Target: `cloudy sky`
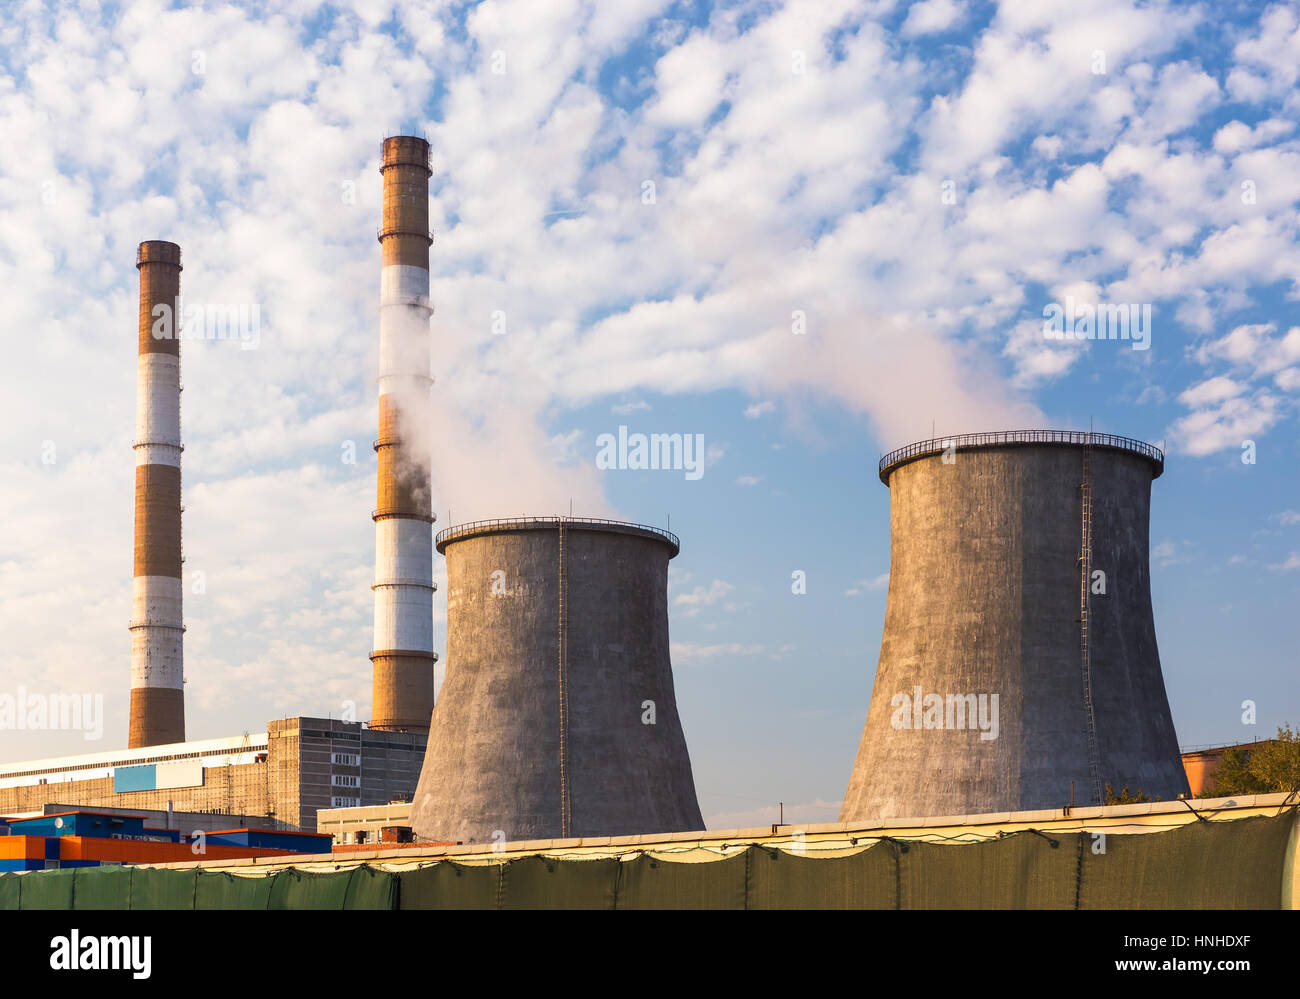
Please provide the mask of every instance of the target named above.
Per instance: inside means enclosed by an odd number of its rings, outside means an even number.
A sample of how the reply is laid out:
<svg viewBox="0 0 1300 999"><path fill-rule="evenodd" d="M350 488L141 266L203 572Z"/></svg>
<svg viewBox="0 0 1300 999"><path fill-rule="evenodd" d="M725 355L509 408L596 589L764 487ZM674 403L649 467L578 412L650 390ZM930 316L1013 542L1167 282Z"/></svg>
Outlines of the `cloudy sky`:
<svg viewBox="0 0 1300 999"><path fill-rule="evenodd" d="M931 434L1038 426L1108 431L1165 443L1170 459L1153 492L1152 560L1157 628L1174 717L1184 746L1250 738L1299 719L1300 403L1300 129L1300 9L1296 4L945 0L671 3L654 0L451 3L67 3L8 2L0 26L0 337L0 691L102 692L108 720L100 743L66 732L0 732L0 760L111 749L125 744L131 599L137 242L158 237L183 244L187 300L260 305L263 324L255 350L230 341L183 344L187 697L192 739L263 730L268 717L369 711L377 340L379 143L386 133L415 130L432 141L435 504L441 524L505 515L575 512L670 526L684 541L669 582L678 695L704 813L712 827L768 822L780 800L796 820L833 820L856 753L878 651L889 565L888 492L874 471L881 452ZM703 434L709 458L703 476L596 468L596 437L618 430ZM1150 305L1148 347L1043 337L1044 307L1069 301ZM1245 699L1258 703L1258 726L1240 723ZM793 571L807 573L807 594L791 594Z"/></svg>

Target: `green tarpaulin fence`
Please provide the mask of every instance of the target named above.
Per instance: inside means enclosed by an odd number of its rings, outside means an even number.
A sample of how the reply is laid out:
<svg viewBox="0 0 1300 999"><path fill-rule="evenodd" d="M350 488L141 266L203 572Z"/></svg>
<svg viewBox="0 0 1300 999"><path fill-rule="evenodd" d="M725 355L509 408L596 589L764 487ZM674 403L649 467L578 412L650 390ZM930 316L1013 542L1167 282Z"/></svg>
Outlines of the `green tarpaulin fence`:
<svg viewBox="0 0 1300 999"><path fill-rule="evenodd" d="M287 869L259 876L239 877L222 872L182 871L120 866L69 869L0 876L0 909L120 910L229 909L392 909L397 907L398 878L395 874L363 866L325 875Z"/></svg>
<svg viewBox="0 0 1300 999"><path fill-rule="evenodd" d="M885 840L846 856L818 856L826 844L812 843L802 852L755 845L721 859L692 862L644 854L627 859L563 859L535 856L488 864L468 864L445 860L395 873L363 865L324 875L290 868L250 878L206 871L178 871L125 867L85 868L0 876L0 909L802 909L1219 908L1280 908L1294 812L1221 822L1196 821L1166 832L1141 834L1018 832L975 844Z"/></svg>

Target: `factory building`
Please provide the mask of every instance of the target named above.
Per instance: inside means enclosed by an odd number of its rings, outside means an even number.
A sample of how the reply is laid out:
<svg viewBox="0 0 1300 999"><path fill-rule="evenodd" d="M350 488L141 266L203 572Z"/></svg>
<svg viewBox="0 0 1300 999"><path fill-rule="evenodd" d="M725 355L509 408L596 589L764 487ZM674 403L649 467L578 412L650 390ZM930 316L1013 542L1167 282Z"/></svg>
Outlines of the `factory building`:
<svg viewBox="0 0 1300 999"><path fill-rule="evenodd" d="M265 733L0 765L0 815L40 815L50 801L69 802L73 807L210 813L273 821L277 826L315 832L317 809L379 804L414 794L427 739L422 734L375 731L353 722L304 716L269 722Z"/></svg>
<svg viewBox="0 0 1300 999"><path fill-rule="evenodd" d="M676 706L668 636L667 569L680 547L677 537L663 530L612 521L557 517L475 522L440 532L436 549L447 558L447 671L429 734L429 748L411 810L411 823L418 841L479 842L673 832L703 829L685 738Z"/></svg>
<svg viewBox="0 0 1300 999"><path fill-rule="evenodd" d="M379 414L375 579L374 699L371 725L305 717L270 722L264 734L185 742L182 598L180 308L181 247L159 239L138 246L137 412L130 722L128 749L0 765L0 815L40 816L54 800L85 807L252 816L274 827L314 830L317 809L381 804L413 796L423 758L433 697L432 598L432 516L427 445L411 428L427 425L430 359L429 318L428 142L414 136L393 136L383 143L384 204L381 243Z"/></svg>
<svg viewBox="0 0 1300 999"><path fill-rule="evenodd" d="M150 826L148 816L77 810L23 818L0 817L0 871L25 871L80 867L187 862L197 859L229 860L318 853L330 847L329 837L297 832L241 828L185 832L175 828Z"/></svg>
<svg viewBox="0 0 1300 999"><path fill-rule="evenodd" d="M1151 483L1164 469L1160 449L1133 439L1081 432L1024 431L966 435L910 445L882 458L878 474L890 490L891 560L887 606L879 662L861 744L841 814L841 821L1055 808L1068 804L1105 804L1105 787L1170 800L1188 791L1163 680L1152 612L1148 550Z"/></svg>

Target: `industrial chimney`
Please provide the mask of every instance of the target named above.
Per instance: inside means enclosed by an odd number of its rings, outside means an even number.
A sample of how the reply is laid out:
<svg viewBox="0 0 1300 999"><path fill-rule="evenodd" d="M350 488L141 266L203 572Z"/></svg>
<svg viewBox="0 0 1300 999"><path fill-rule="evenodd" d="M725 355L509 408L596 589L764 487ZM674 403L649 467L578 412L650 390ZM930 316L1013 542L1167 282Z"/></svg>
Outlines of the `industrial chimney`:
<svg viewBox="0 0 1300 999"><path fill-rule="evenodd" d="M1169 800L1188 790L1161 671L1152 613L1148 551L1151 482L1163 469L1163 453L1147 443L1108 435L1055 430L971 434L916 443L884 456L879 476L891 491L891 567L883 638L866 725L840 817L842 821L1031 810L1104 803L1105 786Z"/></svg>
<svg viewBox="0 0 1300 999"><path fill-rule="evenodd" d="M381 171L383 178L382 226L378 235L382 248L380 308L379 431L375 447L378 457L374 607L373 695L370 728L395 731L427 732L433 705L435 656L432 643L432 522L429 456L425 442L429 424L430 350L429 248L432 242L428 224L429 145L424 138L395 135L384 140Z"/></svg>
<svg viewBox="0 0 1300 999"><path fill-rule="evenodd" d="M667 562L679 552L679 539L665 531L624 523L567 518L474 522L439 533L437 548L447 559L448 621L446 672L411 813L413 830L421 840L475 843L702 830L687 747L677 711L669 652L667 600Z"/></svg>
<svg viewBox="0 0 1300 999"><path fill-rule="evenodd" d="M131 689L128 743L131 748L184 742L182 574L181 535L180 337L178 307L182 251L176 243L148 240L138 246L139 297L136 467Z"/></svg>

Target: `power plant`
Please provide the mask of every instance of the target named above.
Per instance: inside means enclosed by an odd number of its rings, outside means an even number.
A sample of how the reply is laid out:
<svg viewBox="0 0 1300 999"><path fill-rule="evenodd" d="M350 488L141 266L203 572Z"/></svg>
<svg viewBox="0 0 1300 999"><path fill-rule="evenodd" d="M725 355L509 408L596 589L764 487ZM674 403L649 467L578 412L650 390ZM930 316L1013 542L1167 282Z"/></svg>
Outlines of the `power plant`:
<svg viewBox="0 0 1300 999"><path fill-rule="evenodd" d="M136 265L139 275L136 462L131 684L128 744L131 749L185 741L183 678L182 553L181 528L180 337L178 307L182 263L180 246L167 241L147 241L138 245Z"/></svg>
<svg viewBox="0 0 1300 999"><path fill-rule="evenodd" d="M361 812L409 802L409 833L426 842L473 843L690 832L703 828L670 662L667 574L681 542L668 531L626 522L569 516L477 521L445 529L435 540L447 570L446 679L434 706L431 414L429 143L404 134L383 140L377 456L371 723L296 716L269 723L261 735L184 742L179 299L182 250L157 239L139 244L138 408L129 749L0 766L0 812L42 809L58 783L57 800L79 806L237 812L311 830L321 809ZM1108 786L1168 799L1188 791L1161 673L1151 606L1148 543L1151 483L1163 470L1163 453L1140 440L1090 433L1018 430L919 442L884 456L878 471L891 499L891 573L879 663L861 744L841 813L842 822L1039 809L1106 802Z"/></svg>
<svg viewBox="0 0 1300 999"><path fill-rule="evenodd" d="M863 736L840 816L842 821L1060 808L1063 804L1103 804L1106 787L1170 800L1188 791L1162 676L1152 613L1148 551L1151 482L1163 472L1163 452L1141 441L1090 432L1023 431L964 435L920 442L883 456L878 473L890 490L891 564L881 651Z"/></svg>
<svg viewBox="0 0 1300 999"><path fill-rule="evenodd" d="M429 248L433 240L428 225L429 146L425 138L396 136L384 139L381 171L383 179L381 300L380 304L379 433L374 447L378 455L374 600L373 690L371 728L392 731L427 732L433 706L435 661L432 626L432 513L429 454L422 442L429 425L430 349Z"/></svg>
<svg viewBox="0 0 1300 999"><path fill-rule="evenodd" d="M432 720L427 753L411 811L411 824L418 838L468 843L685 831L703 828L685 739L677 711L669 652L667 600L667 563L679 553L679 539L666 531L621 522L559 517L474 522L439 533L436 549L447 557L447 616L446 676Z"/></svg>

